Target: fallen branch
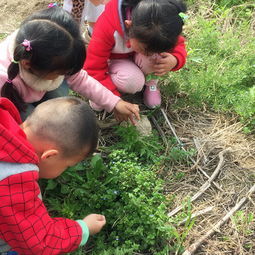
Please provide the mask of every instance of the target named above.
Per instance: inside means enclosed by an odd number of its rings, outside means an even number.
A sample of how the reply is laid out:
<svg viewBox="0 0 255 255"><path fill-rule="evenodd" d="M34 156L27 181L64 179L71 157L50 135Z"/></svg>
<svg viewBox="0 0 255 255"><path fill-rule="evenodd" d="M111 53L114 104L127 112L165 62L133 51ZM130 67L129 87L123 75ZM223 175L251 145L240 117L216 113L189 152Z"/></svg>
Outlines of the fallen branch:
<svg viewBox="0 0 255 255"><path fill-rule="evenodd" d="M210 230L196 242L186 249L182 255L192 255L206 239L216 232L230 217L246 203L249 198L251 194L255 192L255 183L248 192L245 197L244 197L237 203L236 204L221 220L217 222L217 224L213 226L211 230Z"/></svg>
<svg viewBox="0 0 255 255"><path fill-rule="evenodd" d="M167 116L163 108L160 108L161 111L166 121L170 128L178 143L182 148L183 146L183 145L176 133L174 128L171 124L168 117Z"/></svg>
<svg viewBox="0 0 255 255"><path fill-rule="evenodd" d="M200 157L203 157L204 164L207 164L205 163L209 160L208 159L205 154L203 150L203 146L205 145L201 145L198 139L194 138L193 139L194 143L198 152L198 156L199 154L203 155ZM201 160L199 159L195 162L199 162Z"/></svg>
<svg viewBox="0 0 255 255"><path fill-rule="evenodd" d="M218 175L221 168L223 164L224 160L223 155L226 151L226 150L219 152L219 159L220 159L218 164L215 170L211 176L201 187L197 193L193 195L190 201L192 202L194 201L202 195L211 185L211 184L216 177ZM169 213L168 214L169 217L171 217L180 211L183 207L184 206L179 206Z"/></svg>
<svg viewBox="0 0 255 255"><path fill-rule="evenodd" d="M198 211L194 213L189 217L186 218L179 223L179 225L181 225L185 223L188 219L192 219L196 217L207 213L213 210L214 206L209 206L211 207L208 207L199 211Z"/></svg>
<svg viewBox="0 0 255 255"><path fill-rule="evenodd" d="M187 151L177 135L174 128L170 122L169 119L166 114L163 108L160 108L161 111L167 123L176 139L178 143L185 152L187 152ZM193 164L197 165L197 167L200 172L206 177L209 179L210 177L196 162L191 156L188 156L188 157L192 162ZM211 183L219 190L223 192L223 190L217 183L213 182Z"/></svg>
<svg viewBox="0 0 255 255"><path fill-rule="evenodd" d="M152 121L159 133L162 138L163 141L166 147L165 150L167 154L169 147L169 145L167 139L162 129L155 118L153 117L155 116L151 116L151 119Z"/></svg>
<svg viewBox="0 0 255 255"><path fill-rule="evenodd" d="M105 129L110 128L114 126L116 126L120 123L116 120L106 120L108 121L104 120L97 120L97 123L100 129Z"/></svg>

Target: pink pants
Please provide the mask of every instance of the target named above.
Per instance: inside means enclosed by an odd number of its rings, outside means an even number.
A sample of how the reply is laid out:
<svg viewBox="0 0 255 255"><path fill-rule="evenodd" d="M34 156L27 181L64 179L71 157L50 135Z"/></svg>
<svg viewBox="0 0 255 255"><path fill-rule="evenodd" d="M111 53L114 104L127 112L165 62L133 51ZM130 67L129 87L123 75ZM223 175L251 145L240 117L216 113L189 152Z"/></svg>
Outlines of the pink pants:
<svg viewBox="0 0 255 255"><path fill-rule="evenodd" d="M158 56L156 53L152 56L145 56L141 54L136 54L133 60L129 59L114 59L109 62L109 71L112 80L120 92L125 93L133 94L142 90L145 84L145 75L154 72L152 64Z"/></svg>

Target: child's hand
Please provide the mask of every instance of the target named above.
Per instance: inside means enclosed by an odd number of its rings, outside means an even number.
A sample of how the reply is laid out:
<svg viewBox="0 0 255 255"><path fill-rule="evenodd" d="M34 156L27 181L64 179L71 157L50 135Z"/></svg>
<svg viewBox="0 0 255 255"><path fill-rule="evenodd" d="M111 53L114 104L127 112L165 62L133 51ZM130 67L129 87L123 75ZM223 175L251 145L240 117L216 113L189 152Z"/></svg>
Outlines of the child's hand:
<svg viewBox="0 0 255 255"><path fill-rule="evenodd" d="M98 214L91 214L87 216L82 220L87 224L90 234L94 235L95 234L99 232L106 223L106 221L105 216Z"/></svg>
<svg viewBox="0 0 255 255"><path fill-rule="evenodd" d="M138 120L140 120L139 110L139 106L136 104L132 104L122 100L120 100L116 105L114 109L114 114L116 119L121 122L122 121L128 121L129 118L131 122L134 126L136 123L135 118Z"/></svg>
<svg viewBox="0 0 255 255"><path fill-rule="evenodd" d="M108 0L90 0L90 1L93 5L97 6L101 4L106 4L110 1Z"/></svg>
<svg viewBox="0 0 255 255"><path fill-rule="evenodd" d="M154 74L160 76L161 76L167 73L171 70L177 65L177 61L176 57L171 54L167 52L165 52L158 54L162 57L161 58L157 58L156 63L154 65Z"/></svg>

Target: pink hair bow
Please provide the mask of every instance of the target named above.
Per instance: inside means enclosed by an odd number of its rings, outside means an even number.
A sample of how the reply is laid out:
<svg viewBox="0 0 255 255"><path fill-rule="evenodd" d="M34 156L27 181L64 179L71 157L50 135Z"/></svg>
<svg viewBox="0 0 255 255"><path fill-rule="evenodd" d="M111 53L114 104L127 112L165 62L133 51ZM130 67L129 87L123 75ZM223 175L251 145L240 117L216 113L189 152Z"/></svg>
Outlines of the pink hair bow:
<svg viewBox="0 0 255 255"><path fill-rule="evenodd" d="M49 3L48 6L48 8L51 8L57 6L57 3Z"/></svg>
<svg viewBox="0 0 255 255"><path fill-rule="evenodd" d="M21 44L25 47L26 51L28 51L32 50L32 48L29 40L24 39L23 43Z"/></svg>

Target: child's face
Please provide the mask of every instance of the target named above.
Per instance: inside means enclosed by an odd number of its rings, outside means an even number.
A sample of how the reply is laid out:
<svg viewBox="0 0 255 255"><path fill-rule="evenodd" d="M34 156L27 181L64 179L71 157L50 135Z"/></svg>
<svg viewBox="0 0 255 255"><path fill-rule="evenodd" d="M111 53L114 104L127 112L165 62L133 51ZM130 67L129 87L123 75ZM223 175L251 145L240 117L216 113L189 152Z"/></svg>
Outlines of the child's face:
<svg viewBox="0 0 255 255"><path fill-rule="evenodd" d="M40 73L40 72L33 71L30 73L32 73L37 76L45 80L54 80L58 78L59 76L64 75L67 73L63 71L55 71L45 74Z"/></svg>
<svg viewBox="0 0 255 255"><path fill-rule="evenodd" d="M73 166L84 159L86 154L76 155L69 158L64 157L59 154L52 154L51 156L47 157L41 157L38 165L39 169L39 178L52 179L57 177L63 173L68 167Z"/></svg>
<svg viewBox="0 0 255 255"><path fill-rule="evenodd" d="M26 59L22 60L21 59L21 64L25 70L26 70L32 74L41 78L41 79L48 80L54 80L58 78L58 77L62 75L66 75L68 73L67 71L59 70L54 71L50 72L43 72L36 70L32 68L29 60L24 60Z"/></svg>
<svg viewBox="0 0 255 255"><path fill-rule="evenodd" d="M134 38L130 38L129 40L131 48L136 52L146 56L149 56L153 54L148 52L147 53L146 46L144 43L142 43L136 39Z"/></svg>

